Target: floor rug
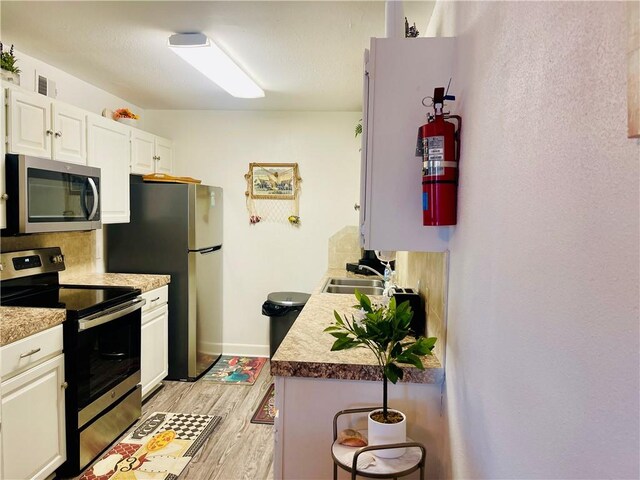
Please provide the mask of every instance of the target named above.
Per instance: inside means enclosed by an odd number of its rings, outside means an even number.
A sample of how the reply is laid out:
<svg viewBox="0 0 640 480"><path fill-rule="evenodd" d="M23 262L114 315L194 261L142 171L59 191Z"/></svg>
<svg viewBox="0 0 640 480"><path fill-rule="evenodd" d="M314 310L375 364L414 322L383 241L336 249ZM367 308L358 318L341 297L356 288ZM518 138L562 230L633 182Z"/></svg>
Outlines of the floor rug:
<svg viewBox="0 0 640 480"><path fill-rule="evenodd" d="M275 411L274 384L271 384L267 392L264 396L252 417L251 423L260 424L267 424L274 425Z"/></svg>
<svg viewBox="0 0 640 480"><path fill-rule="evenodd" d="M140 480L144 479L165 480L175 480L209 436L220 421L221 417L209 415L202 415L162 412L153 412L119 443L109 449L100 460L82 474L79 480Z"/></svg>
<svg viewBox="0 0 640 480"><path fill-rule="evenodd" d="M263 357L255 357L233 356L223 355L218 361L202 378L204 380L227 384L253 385L258 377L267 359Z"/></svg>

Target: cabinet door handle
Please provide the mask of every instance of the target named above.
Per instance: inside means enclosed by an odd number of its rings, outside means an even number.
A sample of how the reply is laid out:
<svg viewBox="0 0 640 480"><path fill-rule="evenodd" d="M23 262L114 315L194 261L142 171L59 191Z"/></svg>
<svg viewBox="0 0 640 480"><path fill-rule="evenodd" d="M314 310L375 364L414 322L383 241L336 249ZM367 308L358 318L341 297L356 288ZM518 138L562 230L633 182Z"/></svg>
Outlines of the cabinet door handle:
<svg viewBox="0 0 640 480"><path fill-rule="evenodd" d="M5 200L5 201L8 200L9 196L8 194L4 193L0 195L0 199Z"/></svg>
<svg viewBox="0 0 640 480"><path fill-rule="evenodd" d="M45 131L46 135L50 136L53 135L54 132L51 130L49 129Z"/></svg>
<svg viewBox="0 0 640 480"><path fill-rule="evenodd" d="M159 300L160 298L161 297L157 297L153 299L152 298L151 302L154 302Z"/></svg>
<svg viewBox="0 0 640 480"><path fill-rule="evenodd" d="M30 356L41 351L41 347L34 349L26 353L21 354L20 357L22 359Z"/></svg>
<svg viewBox="0 0 640 480"><path fill-rule="evenodd" d="M63 389L67 389L68 387L68 382L64 381L61 385L62 390Z"/></svg>
<svg viewBox="0 0 640 480"><path fill-rule="evenodd" d="M359 209L360 211L360 205L356 203L355 205L354 203L354 210L358 211Z"/></svg>
<svg viewBox="0 0 640 480"><path fill-rule="evenodd" d="M62 132L58 131L57 132L56 131L54 135L57 139L58 138L62 136Z"/></svg>

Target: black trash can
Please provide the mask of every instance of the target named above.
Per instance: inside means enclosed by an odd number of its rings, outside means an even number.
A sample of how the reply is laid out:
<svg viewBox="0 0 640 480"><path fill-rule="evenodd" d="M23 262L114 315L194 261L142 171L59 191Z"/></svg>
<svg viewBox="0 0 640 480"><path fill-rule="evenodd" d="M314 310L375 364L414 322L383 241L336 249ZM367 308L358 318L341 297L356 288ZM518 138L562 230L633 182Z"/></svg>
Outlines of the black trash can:
<svg viewBox="0 0 640 480"><path fill-rule="evenodd" d="M264 303L262 307L262 314L270 317L269 333L270 351L270 358L272 358L280 344L306 303L310 296L309 294L297 292L273 292L268 295L268 299Z"/></svg>

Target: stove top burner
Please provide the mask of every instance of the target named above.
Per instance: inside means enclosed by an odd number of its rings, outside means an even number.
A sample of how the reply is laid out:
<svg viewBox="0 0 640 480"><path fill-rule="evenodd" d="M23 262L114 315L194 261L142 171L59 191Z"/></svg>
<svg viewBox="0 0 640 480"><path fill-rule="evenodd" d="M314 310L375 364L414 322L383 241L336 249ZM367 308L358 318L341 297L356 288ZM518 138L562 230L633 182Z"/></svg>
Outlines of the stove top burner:
<svg viewBox="0 0 640 480"><path fill-rule="evenodd" d="M3 287L1 306L13 306L47 308L65 308L67 312L78 318L83 317L134 298L140 294L139 290L128 287L88 287L54 286Z"/></svg>

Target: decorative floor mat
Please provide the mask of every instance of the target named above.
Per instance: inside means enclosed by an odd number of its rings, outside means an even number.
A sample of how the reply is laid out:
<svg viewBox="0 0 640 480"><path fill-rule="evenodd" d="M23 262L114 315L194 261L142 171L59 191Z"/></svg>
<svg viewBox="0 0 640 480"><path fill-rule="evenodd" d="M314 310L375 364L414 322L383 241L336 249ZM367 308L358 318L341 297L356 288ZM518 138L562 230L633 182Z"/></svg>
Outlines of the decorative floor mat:
<svg viewBox="0 0 640 480"><path fill-rule="evenodd" d="M160 412L153 412L120 442L108 450L99 461L83 473L79 480L175 480L222 419L218 416Z"/></svg>
<svg viewBox="0 0 640 480"><path fill-rule="evenodd" d="M251 423L260 424L268 424L273 425L275 416L275 397L274 384L271 384L267 392L264 396L252 417Z"/></svg>
<svg viewBox="0 0 640 480"><path fill-rule="evenodd" d="M202 378L202 380L228 384L232 384L253 385L258 377L268 358L260 357L255 357L233 356L223 355L218 361Z"/></svg>

